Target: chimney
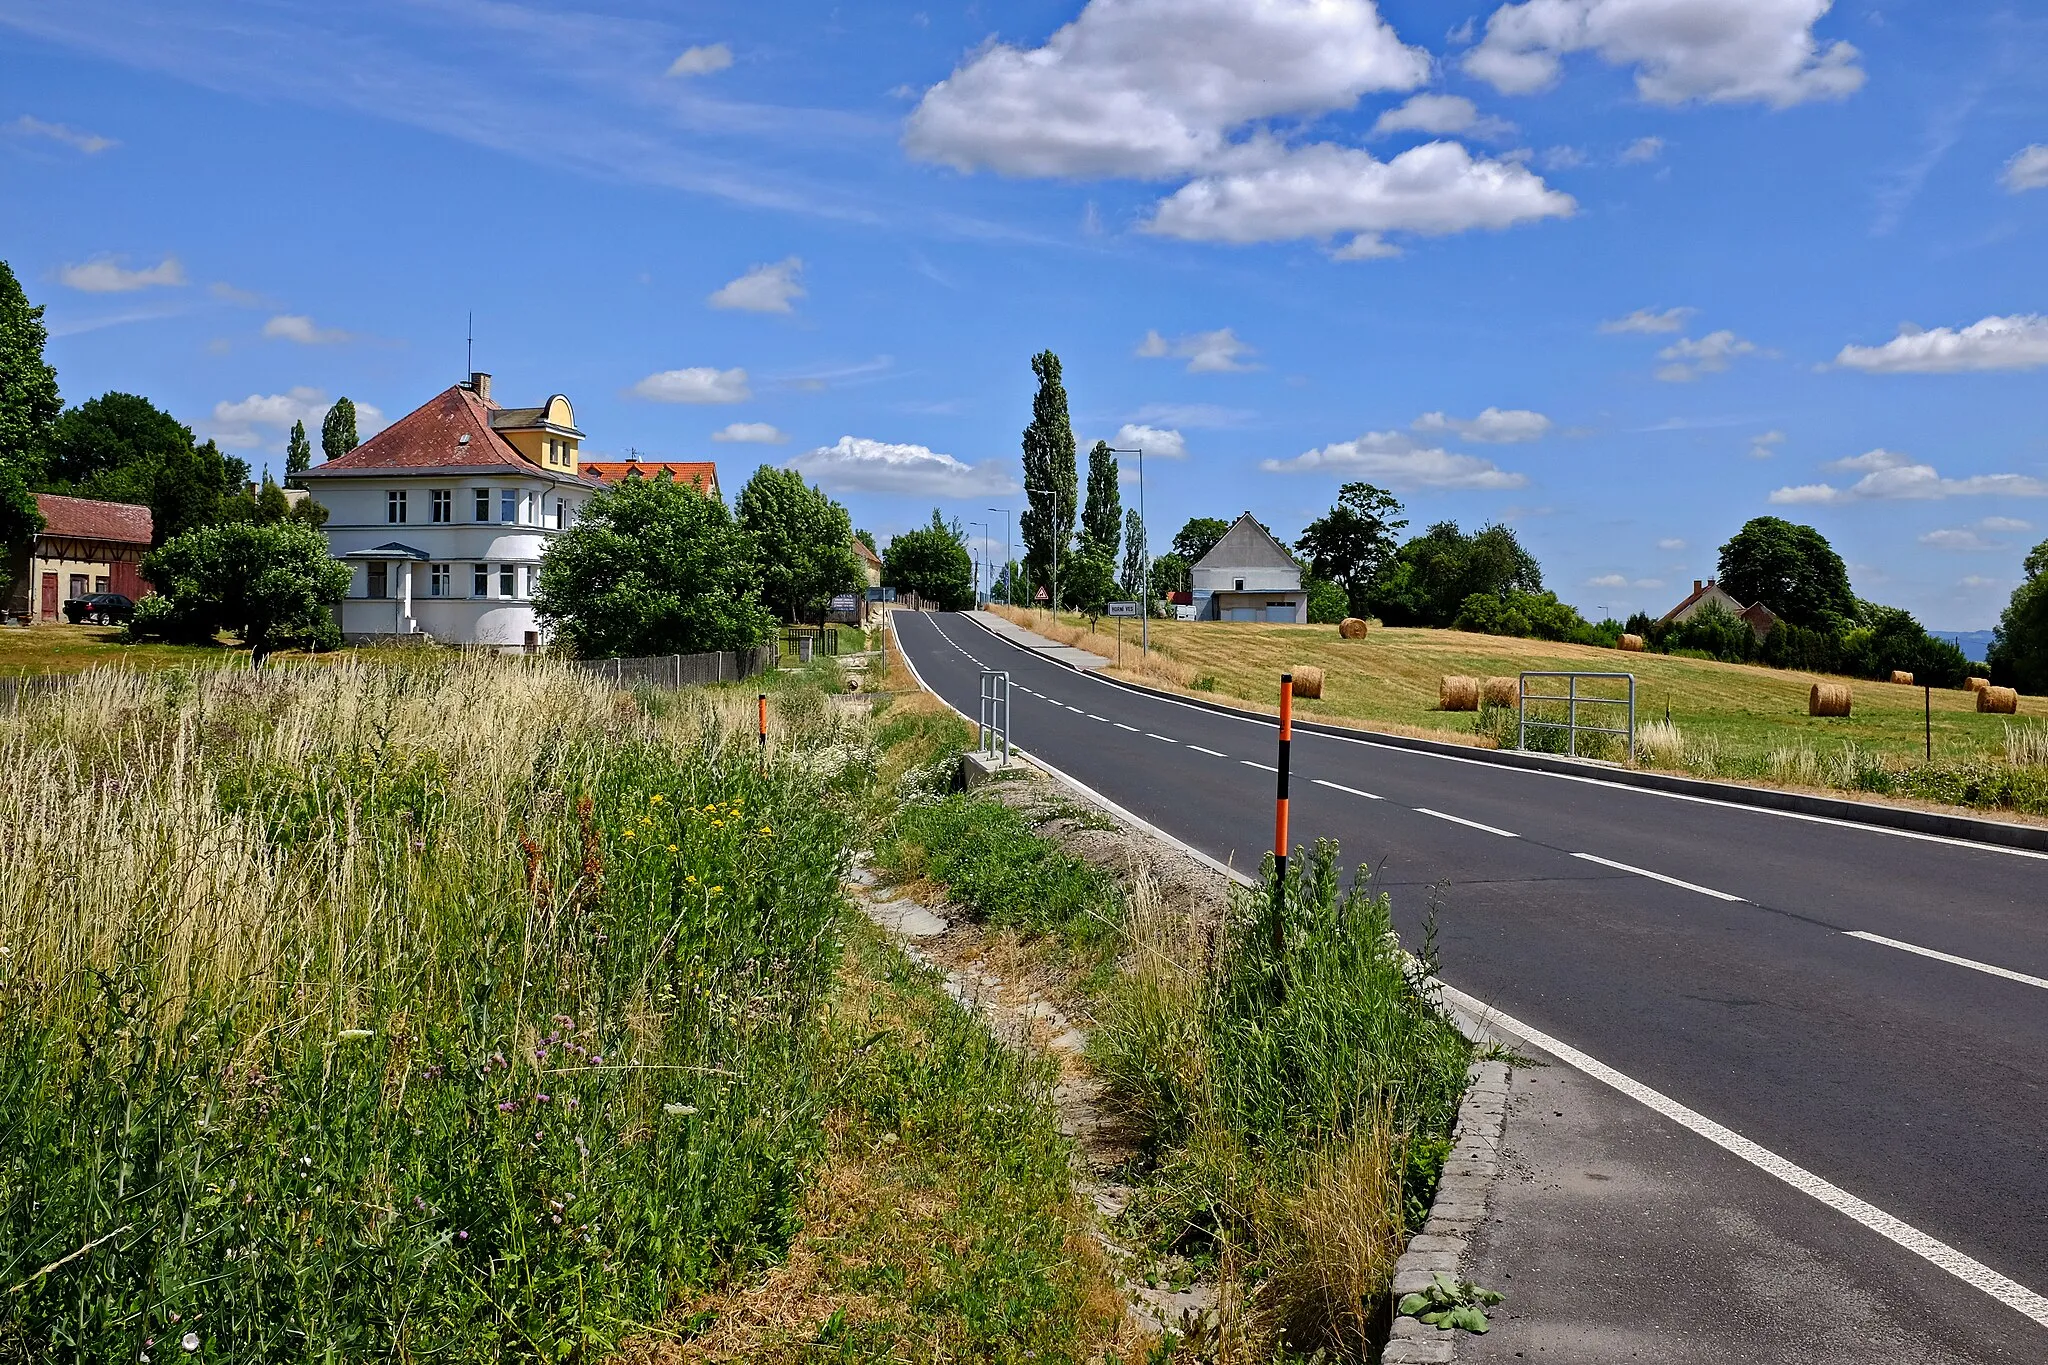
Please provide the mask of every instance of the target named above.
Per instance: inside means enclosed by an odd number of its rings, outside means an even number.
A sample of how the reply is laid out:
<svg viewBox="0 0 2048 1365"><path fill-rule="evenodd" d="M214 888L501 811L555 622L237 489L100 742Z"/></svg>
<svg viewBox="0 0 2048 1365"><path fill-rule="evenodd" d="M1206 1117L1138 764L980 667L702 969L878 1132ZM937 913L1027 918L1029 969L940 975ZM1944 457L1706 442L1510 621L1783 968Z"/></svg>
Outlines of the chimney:
<svg viewBox="0 0 2048 1365"><path fill-rule="evenodd" d="M491 398L491 375L486 372L472 372L469 377L468 387L482 400L489 402Z"/></svg>
<svg viewBox="0 0 2048 1365"><path fill-rule="evenodd" d="M1705 586L1702 580L1694 580L1694 586L1693 593L1698 594Z"/></svg>

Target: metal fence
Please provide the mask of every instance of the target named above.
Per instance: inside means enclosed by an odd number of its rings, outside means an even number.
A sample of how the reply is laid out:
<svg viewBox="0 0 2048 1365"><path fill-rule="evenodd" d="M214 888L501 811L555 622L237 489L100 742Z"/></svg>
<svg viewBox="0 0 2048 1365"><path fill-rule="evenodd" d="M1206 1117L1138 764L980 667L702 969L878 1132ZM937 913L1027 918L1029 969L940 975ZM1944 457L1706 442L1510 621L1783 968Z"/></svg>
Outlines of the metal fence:
<svg viewBox="0 0 2048 1365"><path fill-rule="evenodd" d="M979 752L992 759L999 758L1002 765L1007 766L1010 760L1010 673L1002 670L984 670L980 676L980 698L978 728Z"/></svg>
<svg viewBox="0 0 2048 1365"><path fill-rule="evenodd" d="M624 687L642 686L679 688L740 681L775 670L780 659L776 646L772 644L745 651L575 661L574 666Z"/></svg>
<svg viewBox="0 0 2048 1365"><path fill-rule="evenodd" d="M0 710L12 707L18 700L32 693L52 691L76 684L84 675L80 673L23 675L13 677L0 678Z"/></svg>
<svg viewBox="0 0 2048 1365"><path fill-rule="evenodd" d="M840 639L838 630L829 625L821 628L792 627L783 631L783 652L798 655L801 661L808 662L812 656L836 657L840 651Z"/></svg>
<svg viewBox="0 0 2048 1365"><path fill-rule="evenodd" d="M1617 736L1625 739L1627 760L1633 761L1636 721L1635 676L1630 673L1587 672L1523 672L1519 681L1517 749L1528 749L1528 731L1532 728L1566 731L1568 739L1567 750L1572 757L1578 756L1580 734ZM1580 720L1581 707L1625 707L1625 725L1596 725ZM1626 697L1590 695L1580 692L1581 681L1626 682ZM1529 713L1530 702L1563 704L1568 708L1565 721L1532 718ZM1569 685L1565 694L1531 692L1531 681L1544 680L1566 680ZM1622 719L1609 712L1595 710L1592 715L1603 718Z"/></svg>

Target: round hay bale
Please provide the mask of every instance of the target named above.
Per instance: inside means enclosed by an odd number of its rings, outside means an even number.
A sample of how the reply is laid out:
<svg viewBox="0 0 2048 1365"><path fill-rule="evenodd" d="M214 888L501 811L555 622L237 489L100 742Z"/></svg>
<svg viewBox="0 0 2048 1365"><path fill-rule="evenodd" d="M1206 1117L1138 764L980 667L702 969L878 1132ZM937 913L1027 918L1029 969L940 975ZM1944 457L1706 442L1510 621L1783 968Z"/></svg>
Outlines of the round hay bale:
<svg viewBox="0 0 2048 1365"><path fill-rule="evenodd" d="M1988 678L1978 677L1966 677L1965 689L1973 693L1980 693L1991 686Z"/></svg>
<svg viewBox="0 0 2048 1365"><path fill-rule="evenodd" d="M1977 692L1977 710L1981 713L2011 715L2017 712L2018 692L2012 688L1988 685Z"/></svg>
<svg viewBox="0 0 2048 1365"><path fill-rule="evenodd" d="M1349 640L1366 638L1368 632L1368 624L1364 619L1353 617L1346 617L1340 622L1339 627L1340 638Z"/></svg>
<svg viewBox="0 0 2048 1365"><path fill-rule="evenodd" d="M1809 703L1809 715L1813 717L1848 717L1851 713L1851 690L1846 684L1826 683L1815 683L1811 689Z"/></svg>
<svg viewBox="0 0 2048 1365"><path fill-rule="evenodd" d="M1625 652L1646 652L1646 640L1639 635L1625 633L1620 636L1618 642L1618 648Z"/></svg>
<svg viewBox="0 0 2048 1365"><path fill-rule="evenodd" d="M1480 683L1477 678L1466 676L1445 676L1440 679L1440 710L1448 712L1470 712L1479 710Z"/></svg>
<svg viewBox="0 0 2048 1365"><path fill-rule="evenodd" d="M1306 699L1321 699L1326 675L1321 667L1303 665L1292 668L1292 692L1295 697Z"/></svg>
<svg viewBox="0 0 2048 1365"><path fill-rule="evenodd" d="M1915 684L1915 674L1905 671L1893 670L1890 680L1892 684L1910 686Z"/></svg>
<svg viewBox="0 0 2048 1365"><path fill-rule="evenodd" d="M1519 703L1520 678L1512 676L1492 676L1484 680L1482 691L1484 705L1513 707Z"/></svg>

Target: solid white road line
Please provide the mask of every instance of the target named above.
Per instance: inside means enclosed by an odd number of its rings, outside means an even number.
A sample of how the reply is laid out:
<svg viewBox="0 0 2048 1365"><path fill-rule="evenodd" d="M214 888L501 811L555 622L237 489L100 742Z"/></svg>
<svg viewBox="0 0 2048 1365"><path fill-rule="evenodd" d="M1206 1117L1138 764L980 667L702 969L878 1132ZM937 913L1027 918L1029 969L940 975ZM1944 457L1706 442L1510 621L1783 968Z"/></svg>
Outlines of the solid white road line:
<svg viewBox="0 0 2048 1365"><path fill-rule="evenodd" d="M1383 800L1384 798L1376 794L1352 787L1322 779L1311 779L1316 784L1372 800Z"/></svg>
<svg viewBox="0 0 2048 1365"><path fill-rule="evenodd" d="M1197 745L1190 744L1185 746L1197 752L1218 757L1227 757L1227 755L1220 752Z"/></svg>
<svg viewBox="0 0 2048 1365"><path fill-rule="evenodd" d="M2044 1326L2048 1326L2048 1299L1771 1151L1607 1065L1446 985L1442 995L1488 1024L1514 1034L1578 1070L1641 1103L1736 1156L1890 1240Z"/></svg>
<svg viewBox="0 0 2048 1365"><path fill-rule="evenodd" d="M1689 882L1649 870L1603 858L1592 854L1580 852L1571 855L1576 858L1685 889L1727 902L1745 903L1746 898Z"/></svg>
<svg viewBox="0 0 2048 1365"><path fill-rule="evenodd" d="M1112 722L1119 728L1132 732L1139 732L1137 727L1126 724L1122 722Z"/></svg>
<svg viewBox="0 0 2048 1365"><path fill-rule="evenodd" d="M1278 768L1249 760L1240 760L1240 762L1247 766L1251 766L1265 771L1277 773Z"/></svg>
<svg viewBox="0 0 2048 1365"><path fill-rule="evenodd" d="M2027 974L1935 950L1865 931L1842 931L1848 936L2026 984L2039 988L2048 989L2048 979Z"/></svg>
<svg viewBox="0 0 2048 1365"><path fill-rule="evenodd" d="M1413 808L1419 813L1506 838L1520 838L1517 834L1475 821L1427 808Z"/></svg>

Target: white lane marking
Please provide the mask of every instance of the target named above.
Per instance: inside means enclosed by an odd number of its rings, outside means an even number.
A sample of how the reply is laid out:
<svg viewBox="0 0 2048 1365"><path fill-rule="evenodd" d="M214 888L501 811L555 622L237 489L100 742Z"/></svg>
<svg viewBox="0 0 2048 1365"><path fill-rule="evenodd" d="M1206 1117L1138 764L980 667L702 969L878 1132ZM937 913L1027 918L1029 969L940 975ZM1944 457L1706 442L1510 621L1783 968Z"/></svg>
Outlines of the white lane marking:
<svg viewBox="0 0 2048 1365"><path fill-rule="evenodd" d="M1478 822L1428 808L1413 808L1419 813L1506 838L1520 838L1518 834Z"/></svg>
<svg viewBox="0 0 2048 1365"><path fill-rule="evenodd" d="M1082 708L1067 704L1066 709L1078 714L1086 714Z"/></svg>
<svg viewBox="0 0 2048 1365"><path fill-rule="evenodd" d="M1967 968L2048 990L2048 979L2027 974L1935 950L1865 931L1842 931L1848 936Z"/></svg>
<svg viewBox="0 0 2048 1365"><path fill-rule="evenodd" d="M1311 779L1316 784L1372 800L1383 800L1384 798L1376 794L1342 784L1320 779Z"/></svg>
<svg viewBox="0 0 2048 1365"><path fill-rule="evenodd" d="M1150 732L1146 732L1149 737L1169 743L1177 743L1177 741L1165 736Z"/></svg>
<svg viewBox="0 0 2048 1365"><path fill-rule="evenodd" d="M1197 745L1190 744L1186 746L1192 750L1212 756L1221 757L1227 757L1227 755L1218 751Z"/></svg>
<svg viewBox="0 0 2048 1365"><path fill-rule="evenodd" d="M1105 723L1110 723L1107 718L1093 713L1088 713L1090 718Z"/></svg>
<svg viewBox="0 0 2048 1365"><path fill-rule="evenodd" d="M1747 1138L1584 1053L1445 985L1441 994L1485 1021L1516 1035L1567 1064L1661 1114L1761 1170L1848 1217L2042 1325L2048 1327L2048 1299Z"/></svg>
<svg viewBox="0 0 2048 1365"><path fill-rule="evenodd" d="M1121 722L1112 722L1119 728L1133 732L1138 732L1138 728Z"/></svg>
<svg viewBox="0 0 2048 1365"><path fill-rule="evenodd" d="M1746 898L1672 877L1661 873L1611 860L1587 853L1579 852L1571 855L1576 858L1685 889L1727 902L1746 903Z"/></svg>
<svg viewBox="0 0 2048 1365"><path fill-rule="evenodd" d="M1578 1050L1448 985L1440 985L1440 996L1485 1024L1496 1025L1694 1132L1803 1193L1849 1217L2044 1326L2048 1326L2048 1299L1738 1134ZM1257 888L1254 879L1127 810L1054 766L1034 758L1040 767L1136 827L1145 829L1244 886ZM902 652L921 688L930 692L907 653ZM966 719L965 714L934 692L933 696Z"/></svg>
<svg viewBox="0 0 2048 1365"><path fill-rule="evenodd" d="M1240 762L1247 766L1251 766L1265 771L1277 773L1278 771L1277 767L1267 765L1250 760L1240 760Z"/></svg>

